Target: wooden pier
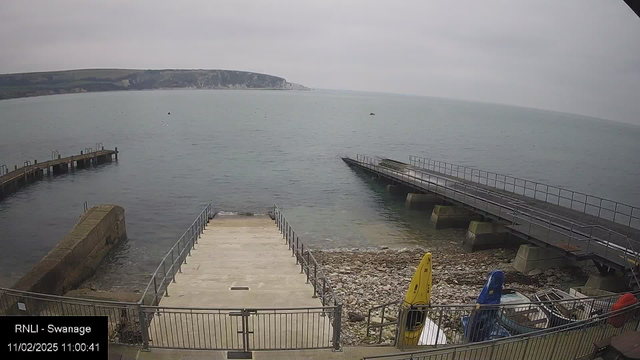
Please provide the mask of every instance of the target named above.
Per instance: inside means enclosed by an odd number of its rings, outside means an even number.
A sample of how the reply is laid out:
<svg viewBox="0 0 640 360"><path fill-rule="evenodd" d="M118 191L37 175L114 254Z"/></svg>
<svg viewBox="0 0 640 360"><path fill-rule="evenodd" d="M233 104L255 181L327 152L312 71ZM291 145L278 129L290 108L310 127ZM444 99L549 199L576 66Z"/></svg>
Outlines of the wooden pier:
<svg viewBox="0 0 640 360"><path fill-rule="evenodd" d="M64 158L56 152L52 152L52 157L58 158L42 162L35 161L25 161L22 168L15 165L13 171L9 171L9 168L5 165L0 165L0 200L30 183L43 178L45 175L50 176L56 174L63 174L76 169L83 169L91 166L95 166L118 159L118 152L117 147L113 150L105 150L103 146L100 150L86 149L78 155L74 155Z"/></svg>
<svg viewBox="0 0 640 360"><path fill-rule="evenodd" d="M548 185L542 194L539 186L530 188L524 181L521 186L516 182L510 183L504 178L490 178L493 182L481 181L487 177L465 179L462 175L456 177L455 171L440 171L416 161L409 164L389 159L358 155L356 159L342 158L348 165L364 170L390 182L395 186L403 186L409 193L430 194L426 199L435 199L449 206L435 206L430 220L438 228L437 220L456 220L468 227L476 215L482 217L483 221L503 225L507 232L531 243L575 260L593 260L604 275L619 269L628 278L631 289L640 289L640 231L637 227L640 220L640 210L629 205L618 204L610 210L602 205L614 202L589 195L579 198L571 196L569 205L562 203L566 189L551 193L552 186ZM504 189L504 182L511 186L511 191ZM516 193L516 186L522 189L520 194ZM596 202L590 202L591 198L600 199Z"/></svg>

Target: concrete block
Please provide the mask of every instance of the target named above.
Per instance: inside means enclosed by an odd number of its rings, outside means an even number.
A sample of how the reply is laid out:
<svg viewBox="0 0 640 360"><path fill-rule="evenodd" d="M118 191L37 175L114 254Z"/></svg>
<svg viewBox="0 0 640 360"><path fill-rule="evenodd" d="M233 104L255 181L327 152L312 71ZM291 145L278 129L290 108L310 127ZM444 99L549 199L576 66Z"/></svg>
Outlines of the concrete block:
<svg viewBox="0 0 640 360"><path fill-rule="evenodd" d="M464 228L468 227L470 222L474 220L481 221L481 216L473 213L465 208L451 206L435 205L431 216L430 220L434 225L436 229L451 228Z"/></svg>
<svg viewBox="0 0 640 360"><path fill-rule="evenodd" d="M441 203L441 199L435 195L431 194L408 193L405 202L405 206L410 209L427 209L431 208L435 205Z"/></svg>
<svg viewBox="0 0 640 360"><path fill-rule="evenodd" d="M503 225L490 222L474 221L470 222L469 227L462 246L464 251L471 252L487 249L508 246L509 244L509 236Z"/></svg>
<svg viewBox="0 0 640 360"><path fill-rule="evenodd" d="M545 269L553 267L561 267L574 265L573 262L562 254L554 251L542 248L529 244L519 246L518 252L514 261L513 266L516 270L525 274L534 269Z"/></svg>
<svg viewBox="0 0 640 360"><path fill-rule="evenodd" d="M615 274L609 275L590 275L584 287L608 291L616 293L626 291L628 287L627 280L624 276Z"/></svg>

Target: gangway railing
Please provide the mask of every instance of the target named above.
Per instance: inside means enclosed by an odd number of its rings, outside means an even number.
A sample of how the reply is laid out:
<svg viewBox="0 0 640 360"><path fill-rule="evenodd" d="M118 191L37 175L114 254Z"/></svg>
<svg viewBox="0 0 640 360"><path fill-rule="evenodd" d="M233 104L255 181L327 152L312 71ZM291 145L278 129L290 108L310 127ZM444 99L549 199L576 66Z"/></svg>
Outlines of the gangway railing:
<svg viewBox="0 0 640 360"><path fill-rule="evenodd" d="M279 207L274 204L274 214L276 224L287 244L289 249L292 253L292 257L296 257L296 264L300 266L300 271L306 275L307 283L312 283L314 290L313 297L319 297L323 306L331 305L336 306L340 305L341 301L336 295L330 280L326 275L324 271L315 258L310 248L300 239L292 225L288 221Z"/></svg>
<svg viewBox="0 0 640 360"><path fill-rule="evenodd" d="M140 302L145 302L145 304L158 305L163 295L168 297L168 284L175 281L175 274L182 271L182 264L187 264L187 258L195 247L205 228L209 221L213 216L211 204L208 204L200 213L198 216L166 254L161 261L151 278L142 295ZM147 296L152 296L151 300L147 300Z"/></svg>
<svg viewBox="0 0 640 360"><path fill-rule="evenodd" d="M539 182L493 172L411 155L408 162L412 166L459 178L490 187L543 201L628 226L640 230L640 208L624 203L581 192Z"/></svg>
<svg viewBox="0 0 640 360"><path fill-rule="evenodd" d="M547 242L553 237L559 236L566 239L568 245L586 243L586 247L590 254L603 256L599 253L595 253L594 248L606 254L605 259L623 267L630 267L629 263L625 258L624 252L631 250L615 243L637 243L637 241L621 234L611 231L589 234L580 232L573 229L585 225L557 217L553 214L527 213L518 210L519 204L515 204L513 198L505 194L501 194L469 184L424 172L395 168L380 164L385 159L357 154L356 162L362 167L374 170L379 173L404 182L408 185L440 195L460 202L475 209L485 212L503 220L526 226L529 236L534 227L544 229L544 234L536 234L536 239ZM491 198L502 201L500 202L491 200Z"/></svg>
<svg viewBox="0 0 640 360"><path fill-rule="evenodd" d="M610 220L602 210L602 204L616 203L613 209L617 209L619 204L630 208L629 212L621 214L630 216L628 226L632 225L634 219L640 219L640 217L634 217L634 210L640 215L640 209L628 205L562 188L505 175L498 174L477 169L414 156L410 156L410 167L417 169L424 169L463 179L487 186L532 198L568 208L611 221L616 222L616 213ZM636 251L636 247L630 237L598 224L581 224L564 216L524 204L525 202L514 198L514 202L519 201L518 208L524 209L531 213L536 213L560 221L566 222L571 232L578 232L582 229L590 228L590 237L594 237L593 229L598 229L601 235L594 236L610 244L612 236L623 242L628 246L619 248L625 252L624 256L625 260L634 260L629 264L640 265L640 253ZM581 202L579 198L575 198L575 194L585 195L585 199L592 198L600 199L599 204L600 208L597 213L587 211L593 205L586 202ZM637 277L635 269L632 273L635 284L640 288L640 282ZM563 191L572 193L571 198L561 196ZM568 207L566 203L561 203L560 198L570 202ZM583 204L582 208L573 206L574 202L578 204ZM549 188L558 190L554 193L549 193ZM518 188L522 188L522 193L518 192ZM525 191L534 189L533 193ZM532 188L527 184L534 184ZM506 187L509 183L512 187ZM478 191L482 188L474 188ZM478 172L475 176L473 171ZM484 171L485 177L481 176ZM518 213L516 209L514 216ZM462 168L462 175L459 173ZM513 179L510 183L508 179Z"/></svg>
<svg viewBox="0 0 640 360"><path fill-rule="evenodd" d="M472 342L439 348L432 348L385 355L367 356L362 359L416 360L457 359L534 360L540 359L557 360L570 360L582 358L592 354L594 350L594 344L599 341L629 331L637 331L639 323L638 312L640 303L581 321L568 323L557 327L544 329L514 336L491 340ZM405 328L401 323L400 328ZM403 336L402 330L399 336Z"/></svg>
<svg viewBox="0 0 640 360"><path fill-rule="evenodd" d="M474 314L481 317L485 313L499 319L506 319L516 313L527 314L529 321L533 322L543 320L547 317L549 309L557 308L569 315L567 319L553 319L549 321L549 327L561 325L569 321L585 319L612 311L612 307L624 293L612 294L563 300L522 302L493 305L465 304L432 304L418 309L425 318L432 320L433 326L425 330L425 336L432 340L428 345L436 347L440 346L465 343L470 339L474 339L473 333L477 332L479 325L469 324L465 332L461 318L470 318ZM398 327L403 315L402 300L397 300L369 308L367 316L367 326L365 340L371 343L393 345L398 346ZM383 338L383 329L387 329L396 336L392 340ZM631 292L636 297L640 296L640 290Z"/></svg>

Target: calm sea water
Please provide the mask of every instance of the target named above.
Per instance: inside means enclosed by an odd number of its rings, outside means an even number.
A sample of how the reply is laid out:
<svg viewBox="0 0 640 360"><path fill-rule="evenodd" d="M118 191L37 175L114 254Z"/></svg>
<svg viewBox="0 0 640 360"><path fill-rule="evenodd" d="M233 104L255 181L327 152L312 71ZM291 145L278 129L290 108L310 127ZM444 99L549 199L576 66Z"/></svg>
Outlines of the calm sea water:
<svg viewBox="0 0 640 360"><path fill-rule="evenodd" d="M125 207L129 240L118 249L98 275L104 288L139 288L154 270L160 259L209 201L219 210L264 213L277 202L305 241L318 248L392 246L460 241L465 231L445 230L436 232L428 225L428 213L404 210L402 200L385 195L383 185L364 175L356 174L341 161L340 156L367 153L407 161L409 155L418 155L515 175L640 205L640 142L640 127L548 111L423 97L347 92L317 91L310 92L176 90L80 94L0 101L0 164L20 165L26 160L48 160L53 149L68 157L100 142L107 148L119 147L121 161L37 182L0 202L0 286L10 286L54 246L71 229L82 212L83 204L114 203Z"/></svg>

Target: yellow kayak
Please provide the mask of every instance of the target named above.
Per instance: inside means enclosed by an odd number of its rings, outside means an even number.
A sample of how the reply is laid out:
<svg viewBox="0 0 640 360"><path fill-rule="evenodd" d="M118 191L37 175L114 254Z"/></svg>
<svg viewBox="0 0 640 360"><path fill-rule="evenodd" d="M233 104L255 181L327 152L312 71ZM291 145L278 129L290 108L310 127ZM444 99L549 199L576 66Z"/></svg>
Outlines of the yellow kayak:
<svg viewBox="0 0 640 360"><path fill-rule="evenodd" d="M432 283L432 257L431 253L426 253L423 257L413 277L408 289L403 305L405 309L412 307L426 306L430 304L430 299ZM425 322L425 312L418 310L412 310L408 312L405 320L404 339L404 345L410 346L417 345Z"/></svg>

